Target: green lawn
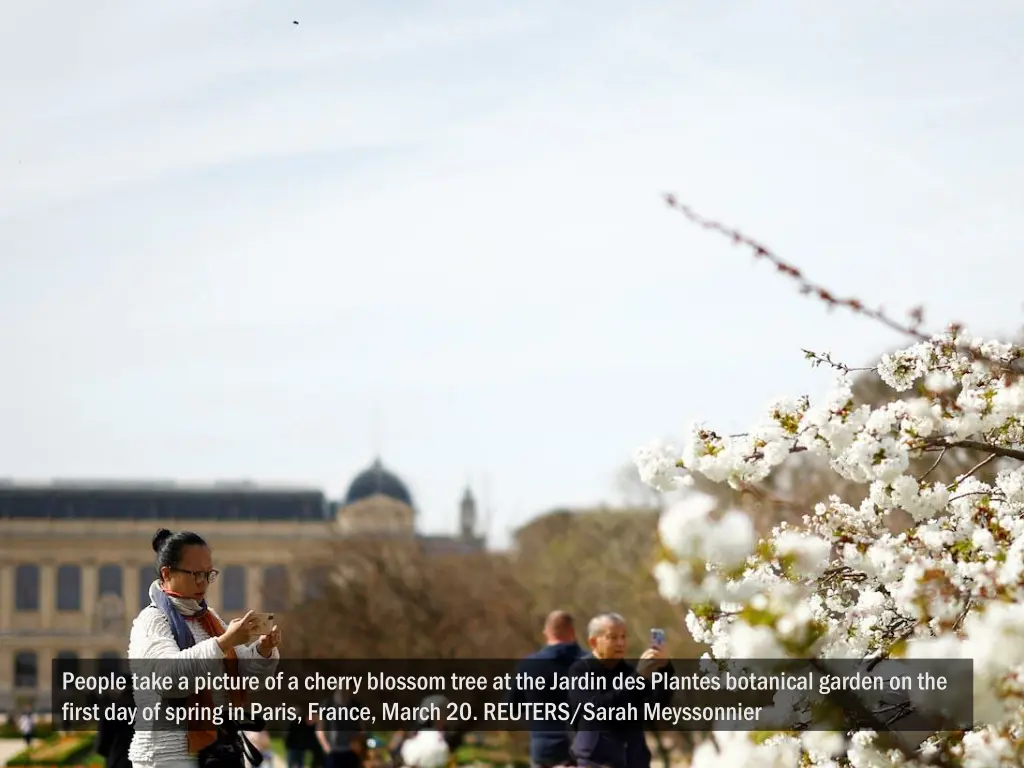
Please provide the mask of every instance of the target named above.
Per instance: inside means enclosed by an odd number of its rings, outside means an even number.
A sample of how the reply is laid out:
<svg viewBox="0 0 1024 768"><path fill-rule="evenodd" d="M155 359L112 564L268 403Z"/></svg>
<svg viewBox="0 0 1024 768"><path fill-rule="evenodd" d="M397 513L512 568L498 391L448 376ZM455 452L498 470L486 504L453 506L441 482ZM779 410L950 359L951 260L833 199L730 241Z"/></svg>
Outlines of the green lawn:
<svg viewBox="0 0 1024 768"><path fill-rule="evenodd" d="M81 765L89 763L94 755L93 749L95 733L75 733L62 736L52 735L15 754L7 760L7 766L60 766Z"/></svg>

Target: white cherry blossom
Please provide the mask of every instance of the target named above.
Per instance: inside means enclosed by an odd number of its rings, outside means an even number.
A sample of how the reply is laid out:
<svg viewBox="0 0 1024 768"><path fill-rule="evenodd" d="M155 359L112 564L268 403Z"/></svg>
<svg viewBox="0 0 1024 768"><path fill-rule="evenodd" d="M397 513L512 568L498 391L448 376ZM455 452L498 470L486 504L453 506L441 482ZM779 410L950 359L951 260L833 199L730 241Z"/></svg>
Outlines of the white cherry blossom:
<svg viewBox="0 0 1024 768"><path fill-rule="evenodd" d="M714 499L692 491L663 515L658 530L669 557L654 568L660 591L672 603L689 605L686 623L695 640L709 645L712 659L776 658L869 659L878 656L913 659L974 659L974 681L960 686L973 697L974 729L955 739L942 732L921 744L892 743L873 731L781 733L764 740L745 733L715 733L716 744L702 744L693 755L693 766L743 766L888 768L930 765L986 767L1024 765L1024 461L1024 349L1009 343L973 339L955 329L881 358L876 371L893 392L891 401L875 407L854 402L851 376L845 372L818 404L804 397L771 402L763 419L743 436L723 436L704 423L693 427L677 451L659 445L636 454L641 476L658 489L678 489L680 478L692 474L740 488L760 482L793 453L806 452L826 460L834 473L864 489L854 504L834 496L808 510L800 526L781 525L758 543L746 514L732 510L714 519ZM911 469L914 459L952 449L999 469L991 485L976 478L973 469L947 485ZM906 512L914 523L900 534L893 534L887 524L895 511ZM925 695L912 702L923 712L936 705Z"/></svg>

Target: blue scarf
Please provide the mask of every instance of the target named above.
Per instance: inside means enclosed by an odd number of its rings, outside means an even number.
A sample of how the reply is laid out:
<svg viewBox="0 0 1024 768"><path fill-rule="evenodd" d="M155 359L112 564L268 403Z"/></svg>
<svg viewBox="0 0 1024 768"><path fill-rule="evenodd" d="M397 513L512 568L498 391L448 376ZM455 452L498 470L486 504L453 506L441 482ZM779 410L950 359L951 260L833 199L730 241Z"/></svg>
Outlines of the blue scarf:
<svg viewBox="0 0 1024 768"><path fill-rule="evenodd" d="M206 601L199 602L192 600L186 600L169 596L161 589L158 581L154 581L149 592L152 603L163 612L168 619L179 650L183 650L195 646L195 640L183 616L182 611L189 611L190 617L200 618L208 609ZM197 606L197 610L192 610L191 604Z"/></svg>

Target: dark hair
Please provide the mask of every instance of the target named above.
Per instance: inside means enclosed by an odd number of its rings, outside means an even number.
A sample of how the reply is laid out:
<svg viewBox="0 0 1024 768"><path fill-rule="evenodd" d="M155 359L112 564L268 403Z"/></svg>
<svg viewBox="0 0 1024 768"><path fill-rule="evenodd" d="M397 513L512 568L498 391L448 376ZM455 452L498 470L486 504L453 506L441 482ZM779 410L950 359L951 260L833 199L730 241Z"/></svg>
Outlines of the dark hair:
<svg viewBox="0 0 1024 768"><path fill-rule="evenodd" d="M190 546L207 546L205 540L197 534L189 531L181 531L174 533L167 529L161 528L155 535L152 541L153 548L156 553L156 566L158 575L162 567L175 568L180 564L184 548Z"/></svg>

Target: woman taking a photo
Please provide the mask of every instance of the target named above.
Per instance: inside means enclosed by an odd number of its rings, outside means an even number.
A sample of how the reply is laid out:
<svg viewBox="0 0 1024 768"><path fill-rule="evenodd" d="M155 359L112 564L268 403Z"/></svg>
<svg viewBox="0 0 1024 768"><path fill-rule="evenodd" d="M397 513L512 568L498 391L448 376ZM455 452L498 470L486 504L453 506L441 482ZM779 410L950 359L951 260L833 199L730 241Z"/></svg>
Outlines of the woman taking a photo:
<svg viewBox="0 0 1024 768"><path fill-rule="evenodd" d="M174 533L162 528L153 539L158 578L149 589L151 604L140 611L131 629L128 656L134 670L141 676L206 677L213 674L272 676L279 660L280 630L275 626L269 634L257 636L252 611L226 625L205 600L206 591L219 573L213 566L211 549L199 535L189 532ZM136 690L135 695L138 713L128 758L136 768L243 768L242 736L236 728L219 726L200 716L180 726L143 720L143 711L154 707L187 706L193 712L210 712L216 707L245 704L241 694L206 690L198 692L194 688L168 691Z"/></svg>

